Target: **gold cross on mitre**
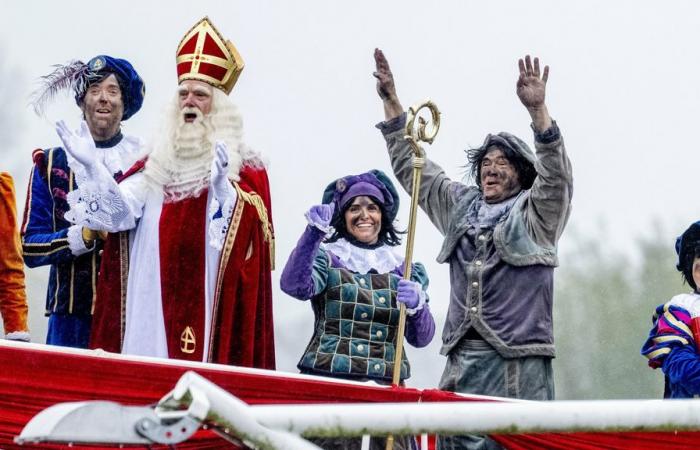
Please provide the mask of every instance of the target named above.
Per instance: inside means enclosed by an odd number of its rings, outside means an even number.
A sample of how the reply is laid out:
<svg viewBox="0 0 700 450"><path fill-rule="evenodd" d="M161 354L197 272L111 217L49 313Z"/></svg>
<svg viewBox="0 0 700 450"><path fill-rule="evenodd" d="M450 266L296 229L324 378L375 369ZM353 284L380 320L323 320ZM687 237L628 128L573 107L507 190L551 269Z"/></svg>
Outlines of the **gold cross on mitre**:
<svg viewBox="0 0 700 450"><path fill-rule="evenodd" d="M176 54L176 59L178 78L178 83L187 80L197 80L205 82L223 91L228 95L231 91L244 67L242 58L231 41L225 39L209 20L208 17L204 17L187 32L179 44Z"/></svg>

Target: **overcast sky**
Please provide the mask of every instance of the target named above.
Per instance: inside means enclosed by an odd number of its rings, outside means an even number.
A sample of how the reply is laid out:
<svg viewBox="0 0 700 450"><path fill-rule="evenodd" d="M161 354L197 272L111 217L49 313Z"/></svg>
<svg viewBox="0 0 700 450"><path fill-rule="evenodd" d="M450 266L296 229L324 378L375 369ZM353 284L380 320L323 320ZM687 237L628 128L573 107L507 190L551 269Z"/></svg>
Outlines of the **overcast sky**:
<svg viewBox="0 0 700 450"><path fill-rule="evenodd" d="M515 95L517 59L529 52L551 66L546 103L562 131L573 166L575 186L572 217L561 244L565 250L569 233L599 236L618 248L633 249L635 236L644 235L655 217L667 226L669 244L682 227L699 217L694 198L699 158L694 137L700 112L700 2L602 1L571 2L545 1L295 1L138 1L106 2L5 1L0 23L0 92L5 92L0 118L13 126L3 131L2 166L15 177L21 211L33 148L59 145L51 123L60 118L77 127L81 115L69 96L60 99L44 118L37 118L26 104L37 78L51 70L50 65L105 54L130 60L146 82L147 94L142 110L124 124L124 132L150 139L158 127L159 114L176 90L175 50L183 34L206 14L223 34L234 42L247 65L231 96L243 112L246 141L268 157L277 243L277 270L273 279L279 369L292 372L312 332L311 306L285 296L278 288L279 273L304 226L303 212L319 200L325 184L340 176L376 168L391 172L382 137L373 125L383 119L383 111L375 90L373 48L382 47L393 69L400 97L405 107L430 97L442 110L442 129L427 154L455 178L462 178L465 147L479 145L488 132L509 131L532 143L529 117ZM431 304L441 330L448 297L448 268L434 263L442 239L424 215L420 215L415 258L426 263L431 279ZM436 386L445 360L437 355L440 331L428 349L407 349L414 365L412 386ZM30 290L34 341L43 342L43 288ZM399 216L404 227L409 213L406 195ZM39 281L46 273L34 268L29 277Z"/></svg>

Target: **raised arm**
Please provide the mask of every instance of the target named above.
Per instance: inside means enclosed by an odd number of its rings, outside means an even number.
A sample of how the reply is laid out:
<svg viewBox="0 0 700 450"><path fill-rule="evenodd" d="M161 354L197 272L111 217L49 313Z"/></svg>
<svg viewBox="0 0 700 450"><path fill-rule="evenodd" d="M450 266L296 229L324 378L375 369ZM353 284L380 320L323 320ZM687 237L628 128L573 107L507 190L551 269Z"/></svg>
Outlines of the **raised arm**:
<svg viewBox="0 0 700 450"><path fill-rule="evenodd" d="M553 125L545 103L546 85L549 74L549 66L545 66L541 74L540 67L539 58L534 57L534 65L531 60L530 55L526 55L525 59L519 59L518 63L519 69L519 76L516 87L516 91L520 100L526 108L531 117L535 131L541 133L549 129Z"/></svg>
<svg viewBox="0 0 700 450"><path fill-rule="evenodd" d="M136 176L130 178L121 186L117 184L109 170L101 162L97 161L95 144L85 120L77 132L73 132L61 121L56 124L56 130L64 145L65 150L69 156L69 165L76 175L77 189L69 193L67 197L70 209L64 218L75 224L81 225L92 230L114 232L132 229L143 212L145 189L141 187L142 180Z"/></svg>
<svg viewBox="0 0 700 450"><path fill-rule="evenodd" d="M291 254L283 270L280 280L280 288L289 295L300 300L308 300L322 292L326 288L327 274L327 258L319 249L321 242L329 230L334 210L333 204L313 205L305 215L309 223Z"/></svg>
<svg viewBox="0 0 700 450"><path fill-rule="evenodd" d="M388 121L400 115L404 110L398 98L392 73L390 67L386 58L381 50L376 48L374 54L376 69L373 74L377 81L377 91L379 96L383 101L385 116L385 120Z"/></svg>
<svg viewBox="0 0 700 450"><path fill-rule="evenodd" d="M546 86L549 75L549 65L541 72L539 58L534 58L534 64L528 54L524 59L518 60L519 76L516 87L517 95L531 117L533 130L535 135L536 163L537 176L532 186L525 216L529 231L536 242L544 246L555 247L569 217L573 186L571 164L568 158L562 137L556 124L551 118L545 103Z"/></svg>
<svg viewBox="0 0 700 450"><path fill-rule="evenodd" d="M385 121L377 125L384 135L393 171L400 184L409 194L412 190L413 174L412 160L413 152L408 142L404 138L405 133L406 115L396 93L395 85L392 72L385 56L381 50L375 49L374 55L376 66L374 75L377 80L377 91L383 102L385 114ZM445 234L450 211L455 201L467 188L461 183L453 181L446 175L441 167L426 157L423 169L419 197L419 205L425 212L441 233Z"/></svg>

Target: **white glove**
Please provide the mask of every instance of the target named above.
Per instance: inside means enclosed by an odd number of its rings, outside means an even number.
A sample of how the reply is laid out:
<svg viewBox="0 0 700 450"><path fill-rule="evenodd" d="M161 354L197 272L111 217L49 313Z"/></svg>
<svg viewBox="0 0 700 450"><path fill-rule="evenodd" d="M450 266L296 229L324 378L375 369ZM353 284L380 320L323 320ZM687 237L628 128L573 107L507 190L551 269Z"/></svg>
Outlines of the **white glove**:
<svg viewBox="0 0 700 450"><path fill-rule="evenodd" d="M334 207L334 202L329 204L322 204L313 206L304 214L309 224L324 232L328 233L330 230L330 225L333 219Z"/></svg>
<svg viewBox="0 0 700 450"><path fill-rule="evenodd" d="M96 146L86 122L82 121L79 129L75 132L71 131L63 121L56 122L56 130L63 144L64 148L68 154L85 167L88 172L91 172L96 162Z"/></svg>
<svg viewBox="0 0 700 450"><path fill-rule="evenodd" d="M8 340L23 342L30 342L30 335L28 331L14 331L16 332L11 332L5 335L5 339Z"/></svg>
<svg viewBox="0 0 700 450"><path fill-rule="evenodd" d="M213 190L214 197L218 199L223 199L228 197L228 194L230 183L228 179L228 152L226 144L222 141L217 141L215 145L215 154L212 163L210 184Z"/></svg>

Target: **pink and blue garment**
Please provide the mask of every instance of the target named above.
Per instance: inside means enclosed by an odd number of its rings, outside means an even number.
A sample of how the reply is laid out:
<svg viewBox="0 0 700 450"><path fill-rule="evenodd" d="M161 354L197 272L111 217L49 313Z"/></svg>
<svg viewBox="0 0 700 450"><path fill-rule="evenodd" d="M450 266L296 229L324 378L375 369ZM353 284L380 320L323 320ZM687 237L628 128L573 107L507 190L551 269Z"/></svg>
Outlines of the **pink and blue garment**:
<svg viewBox="0 0 700 450"><path fill-rule="evenodd" d="M686 308L679 306L674 302L679 296L667 303L657 307L654 316L654 325L651 330L648 338L642 347L641 354L649 359L648 364L655 369L660 367L666 376L665 398L690 398L700 395L700 357L696 349L696 344L691 327L692 319L691 314Z"/></svg>

